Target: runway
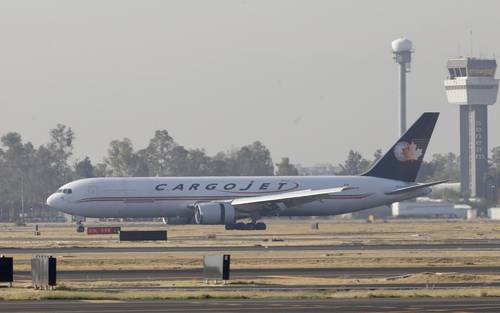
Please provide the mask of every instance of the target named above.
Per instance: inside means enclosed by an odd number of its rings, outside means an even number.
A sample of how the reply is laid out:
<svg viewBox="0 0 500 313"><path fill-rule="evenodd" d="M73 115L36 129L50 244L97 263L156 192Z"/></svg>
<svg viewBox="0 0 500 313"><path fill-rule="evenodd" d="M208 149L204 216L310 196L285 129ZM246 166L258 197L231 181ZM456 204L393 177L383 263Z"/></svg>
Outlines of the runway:
<svg viewBox="0 0 500 313"><path fill-rule="evenodd" d="M142 247L68 247L46 248L22 248L8 247L0 249L0 254L44 254L77 253L144 253L161 252L165 253L184 252L251 252L274 251L331 251L382 250L433 250L450 251L454 250L475 251L493 251L500 250L500 243L496 242L484 242L482 243L455 243L433 244L382 244L364 245L360 244L346 245L263 245L239 246L180 246Z"/></svg>
<svg viewBox="0 0 500 313"><path fill-rule="evenodd" d="M437 299L415 298L388 299L374 298L368 299L336 299L320 300L316 299L298 300L253 300L248 299L226 300L179 300L157 301L18 301L0 302L0 311L16 313L43 312L73 312L77 313L96 312L163 312L167 311L184 312L282 312L290 313L301 312L389 312L422 312L426 311L445 312L500 312L500 302L495 298L441 298Z"/></svg>
<svg viewBox="0 0 500 313"><path fill-rule="evenodd" d="M276 284L252 285L247 284L237 285L217 285L195 286L185 286L181 287L177 286L135 286L103 287L81 288L78 290L89 291L125 291L129 290L136 291L204 291L257 291L261 292L274 291L296 291L300 292L307 291L317 291L332 290L339 291L362 290L412 290L423 289L428 290L451 289L478 288L483 288L500 287L500 282L496 282L486 283L466 282L464 283L397 283L393 284L389 283L383 284L339 284L291 285Z"/></svg>
<svg viewBox="0 0 500 313"><path fill-rule="evenodd" d="M254 279L272 276L290 276L324 278L374 278L381 277L402 276L410 274L427 273L496 274L500 272L500 267L478 267L471 266L467 267L416 267L392 268L388 267L338 268L277 268L231 269L231 279L235 280L240 279ZM202 279L203 275L203 269L199 268L191 269L142 270L93 270L71 271L63 271L59 270L57 274L59 280L85 281L104 280L121 281L144 280L172 280L195 279ZM31 272L27 271L15 271L15 280L27 279L31 279Z"/></svg>

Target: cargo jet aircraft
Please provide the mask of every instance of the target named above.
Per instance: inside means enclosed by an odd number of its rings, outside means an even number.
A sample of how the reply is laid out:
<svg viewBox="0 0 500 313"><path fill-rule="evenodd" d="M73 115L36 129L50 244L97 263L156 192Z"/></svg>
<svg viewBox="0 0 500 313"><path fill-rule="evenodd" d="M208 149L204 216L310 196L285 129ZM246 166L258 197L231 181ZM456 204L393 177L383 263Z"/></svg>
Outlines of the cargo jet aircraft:
<svg viewBox="0 0 500 313"><path fill-rule="evenodd" d="M442 181L420 184L415 181L439 113L424 113L414 124L392 147L388 152L365 173L358 176L274 176L252 177L147 177L141 178L129 177L93 178L74 181L64 185L47 199L47 204L51 207L76 216L103 218L107 217L126 218L162 217L168 219L169 223L177 223L216 224L225 225L226 229L266 229L266 224L257 222L261 217L272 216L324 216L348 213L405 200L428 194L432 190L428 187L444 182ZM250 218L250 223L245 224L237 221Z"/></svg>

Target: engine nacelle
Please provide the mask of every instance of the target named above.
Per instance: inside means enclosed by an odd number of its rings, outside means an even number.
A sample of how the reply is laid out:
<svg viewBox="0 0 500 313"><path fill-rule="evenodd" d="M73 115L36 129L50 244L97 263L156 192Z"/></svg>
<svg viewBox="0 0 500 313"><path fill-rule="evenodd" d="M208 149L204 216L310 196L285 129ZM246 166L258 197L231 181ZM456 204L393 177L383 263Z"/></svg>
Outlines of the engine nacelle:
<svg viewBox="0 0 500 313"><path fill-rule="evenodd" d="M235 223L236 219L236 213L234 208L231 204L227 203L219 202L205 202L203 203L199 203L195 205L195 222L198 224L226 225Z"/></svg>

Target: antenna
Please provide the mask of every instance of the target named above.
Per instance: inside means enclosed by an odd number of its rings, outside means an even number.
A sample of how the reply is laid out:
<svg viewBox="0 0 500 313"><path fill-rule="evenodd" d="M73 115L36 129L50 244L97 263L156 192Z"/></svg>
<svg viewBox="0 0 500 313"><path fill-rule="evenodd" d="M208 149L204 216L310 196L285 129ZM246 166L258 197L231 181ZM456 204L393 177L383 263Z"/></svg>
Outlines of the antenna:
<svg viewBox="0 0 500 313"><path fill-rule="evenodd" d="M470 30L470 52L469 56L472 57L473 55L473 47L472 34L472 30Z"/></svg>

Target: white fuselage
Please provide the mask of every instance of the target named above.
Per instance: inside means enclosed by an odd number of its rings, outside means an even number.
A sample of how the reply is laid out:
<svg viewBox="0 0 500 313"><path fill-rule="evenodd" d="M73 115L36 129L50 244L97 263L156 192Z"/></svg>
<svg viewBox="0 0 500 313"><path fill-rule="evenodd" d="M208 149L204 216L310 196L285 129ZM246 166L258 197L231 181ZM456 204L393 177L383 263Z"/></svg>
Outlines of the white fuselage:
<svg viewBox="0 0 500 313"><path fill-rule="evenodd" d="M229 201L233 199L311 189L319 189L339 187L346 185L354 188L328 196L328 198L294 206L283 207L278 214L289 216L321 216L342 214L366 209L420 196L430 192L429 187L402 194L388 195L384 193L411 185L405 182L366 176L292 176L288 177L270 176L268 177L158 177L136 178L94 178L78 180L65 185L60 189L71 191L55 193L48 198L47 203L52 207L69 214L86 217L192 217L195 203L214 201Z"/></svg>

